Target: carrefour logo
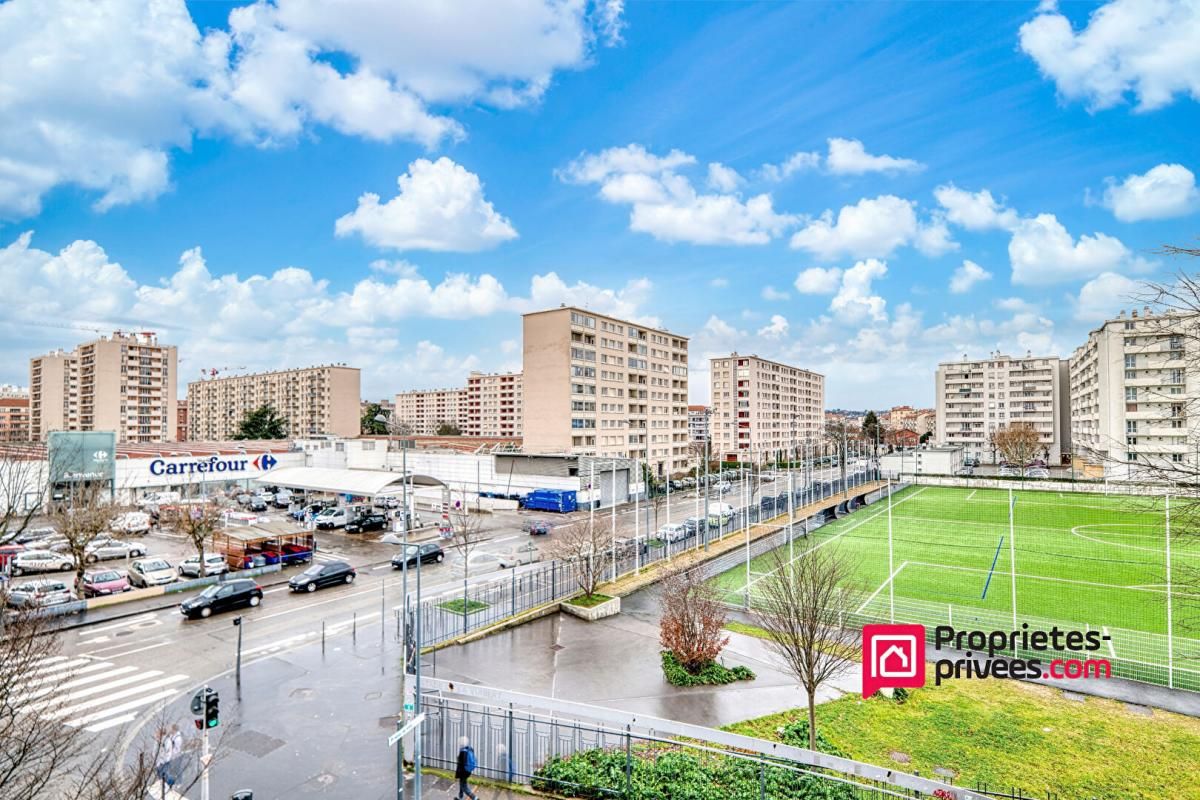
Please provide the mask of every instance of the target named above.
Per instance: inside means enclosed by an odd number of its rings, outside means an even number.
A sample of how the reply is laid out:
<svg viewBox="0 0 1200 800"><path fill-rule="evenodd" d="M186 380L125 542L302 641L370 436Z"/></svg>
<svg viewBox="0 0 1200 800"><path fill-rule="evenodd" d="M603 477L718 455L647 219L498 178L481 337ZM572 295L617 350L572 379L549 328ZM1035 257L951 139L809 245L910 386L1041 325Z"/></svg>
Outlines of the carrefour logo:
<svg viewBox="0 0 1200 800"><path fill-rule="evenodd" d="M255 468L263 470L270 470L279 462L270 453L266 453L257 458L252 462Z"/></svg>

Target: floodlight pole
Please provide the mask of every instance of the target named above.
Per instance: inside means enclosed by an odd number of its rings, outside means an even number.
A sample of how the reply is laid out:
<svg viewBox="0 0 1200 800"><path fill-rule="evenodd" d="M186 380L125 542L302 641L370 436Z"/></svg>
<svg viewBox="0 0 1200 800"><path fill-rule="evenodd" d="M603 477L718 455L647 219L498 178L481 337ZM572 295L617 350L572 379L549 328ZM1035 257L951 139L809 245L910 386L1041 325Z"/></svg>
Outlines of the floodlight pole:
<svg viewBox="0 0 1200 800"><path fill-rule="evenodd" d="M1013 627L1013 631L1017 630L1017 598L1016 575L1014 510L1015 500L1010 486L1009 491L1009 530L1010 552L1011 582L1011 594Z"/></svg>
<svg viewBox="0 0 1200 800"><path fill-rule="evenodd" d="M895 575L893 545L893 533L892 500L891 483L889 477L888 486L888 505L887 509L888 529L888 553L889 565L888 563L889 577L888 583L889 591L889 622L894 624L895 620L894 593L894 579Z"/></svg>
<svg viewBox="0 0 1200 800"><path fill-rule="evenodd" d="M1172 586L1171 538L1170 515L1170 494L1165 496L1165 546L1166 568L1166 613L1167 635L1168 687L1173 689L1173 629Z"/></svg>

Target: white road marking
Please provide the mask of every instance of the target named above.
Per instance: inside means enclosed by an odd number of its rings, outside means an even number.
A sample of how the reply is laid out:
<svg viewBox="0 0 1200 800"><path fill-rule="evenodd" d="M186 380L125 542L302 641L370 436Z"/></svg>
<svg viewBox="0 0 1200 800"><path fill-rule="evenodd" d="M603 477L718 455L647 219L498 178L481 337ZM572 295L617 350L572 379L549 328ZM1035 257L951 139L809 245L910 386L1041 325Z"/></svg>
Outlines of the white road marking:
<svg viewBox="0 0 1200 800"><path fill-rule="evenodd" d="M276 648L288 646L292 644L297 644L318 634L310 631L283 639L254 647L243 649L243 656L248 656Z"/></svg>
<svg viewBox="0 0 1200 800"><path fill-rule="evenodd" d="M70 707L56 710L50 714L44 715L44 719L56 719L76 714L86 709L95 707L116 700L121 700L138 695L150 690L156 690L186 680L188 675L177 674L167 677L148 681L140 685L118 691L99 697L89 699ZM146 673L147 678L161 674L160 670Z"/></svg>
<svg viewBox="0 0 1200 800"><path fill-rule="evenodd" d="M99 732L104 730L131 722L136 718L135 714L129 713L104 722L89 726L85 729L91 732ZM168 799L173 797L187 799L168 790Z"/></svg>
<svg viewBox="0 0 1200 800"><path fill-rule="evenodd" d="M65 724L73 727L79 727L114 715L123 713L170 698L176 694L176 690L172 689L158 692L152 695L122 704L109 709L102 710L70 721Z"/></svg>
<svg viewBox="0 0 1200 800"><path fill-rule="evenodd" d="M170 640L154 644L153 644L127 651L116 653L107 654L104 658L116 658L121 657L172 644L172 640Z"/></svg>
<svg viewBox="0 0 1200 800"><path fill-rule="evenodd" d="M378 589L368 589L350 593L345 593L327 600L309 603L304 603L292 608L266 615L251 618L259 622L314 607L336 602L352 597L360 596L366 594L378 594Z"/></svg>
<svg viewBox="0 0 1200 800"><path fill-rule="evenodd" d="M77 685L91 680L102 679L106 675L101 675L89 678L83 678L75 679L77 675L109 669L112 665L106 662L92 664L72 671L63 675L55 675L47 679L38 679L24 683L17 687L20 691L14 694L14 701L20 702L42 696L50 692L61 689L70 685ZM67 684L58 683L64 679L68 680Z"/></svg>
<svg viewBox="0 0 1200 800"><path fill-rule="evenodd" d="M501 543L519 538L523 538L522 535L509 535L511 536L504 537L497 539L490 540L495 543Z"/></svg>
<svg viewBox="0 0 1200 800"><path fill-rule="evenodd" d="M290 590L290 586L285 585L270 589L264 590L264 594L276 593L277 592Z"/></svg>
<svg viewBox="0 0 1200 800"><path fill-rule="evenodd" d="M57 680L57 673L63 672L72 668L79 667L90 663L89 659L85 658L76 658L71 660L63 661L35 668L29 674L31 680L35 678L40 680L54 676Z"/></svg>
<svg viewBox="0 0 1200 800"><path fill-rule="evenodd" d="M46 697L50 692L72 690L79 686L98 681L108 681L96 686L69 692L65 697L72 698L83 697L105 691L114 686L131 683L142 679L142 674L126 675L131 672L137 673L137 668L131 666L115 668L110 663L104 663L103 667L110 668L106 673L93 675L83 679L59 686L52 687L45 691L39 691L38 696L44 699L27 705L30 709L43 707L62 698L58 697ZM125 674L127 677L117 677Z"/></svg>
<svg viewBox="0 0 1200 800"><path fill-rule="evenodd" d="M89 636L107 631L119 629L154 619L154 614L145 614L112 625L90 628L80 632L80 636Z"/></svg>

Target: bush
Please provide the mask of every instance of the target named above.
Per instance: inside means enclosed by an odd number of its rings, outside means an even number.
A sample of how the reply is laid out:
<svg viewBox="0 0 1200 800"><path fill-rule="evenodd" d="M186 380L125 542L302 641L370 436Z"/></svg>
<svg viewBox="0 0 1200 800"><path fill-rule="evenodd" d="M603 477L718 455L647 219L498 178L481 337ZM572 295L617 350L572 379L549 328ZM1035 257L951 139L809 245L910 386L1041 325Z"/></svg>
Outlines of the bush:
<svg viewBox="0 0 1200 800"><path fill-rule="evenodd" d="M620 797L624 800L758 800L760 796L760 768L759 763L739 758L707 758L702 761L688 752L664 751L633 756L626 794L626 759L624 751L588 750L564 758L555 756L535 772L532 789L566 796L604 800ZM813 775L767 766L761 774L767 797L794 800L854 800L853 787Z"/></svg>
<svg viewBox="0 0 1200 800"><path fill-rule="evenodd" d="M809 725L807 717L802 717L778 729L780 739L787 744L807 749L809 745ZM819 729L817 735L817 748L820 752L835 756L849 758L850 754L833 744L823 736Z"/></svg>
<svg viewBox="0 0 1200 800"><path fill-rule="evenodd" d="M749 668L742 666L728 668L714 661L707 662L701 669L695 672L690 672L682 665L671 651L665 650L661 652L662 669L665 679L674 686L720 685L728 684L738 680L753 680L756 676Z"/></svg>

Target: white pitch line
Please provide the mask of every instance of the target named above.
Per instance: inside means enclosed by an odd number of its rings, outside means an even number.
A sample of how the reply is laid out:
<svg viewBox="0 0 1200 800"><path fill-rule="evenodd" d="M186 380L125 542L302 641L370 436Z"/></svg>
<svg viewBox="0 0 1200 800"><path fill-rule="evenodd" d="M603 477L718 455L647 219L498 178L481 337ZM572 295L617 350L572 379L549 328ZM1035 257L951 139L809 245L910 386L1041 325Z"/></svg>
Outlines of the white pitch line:
<svg viewBox="0 0 1200 800"><path fill-rule="evenodd" d="M1112 643L1111 638L1109 638L1107 642L1108 648L1112 657L1115 658L1116 656L1115 650ZM1110 637L1110 633L1107 627L1102 627L1102 632L1106 637Z"/></svg>
<svg viewBox="0 0 1200 800"><path fill-rule="evenodd" d="M903 561L892 573L866 600L859 608L856 613L861 614L882 590L886 586L894 581L894 579L904 567L908 565L909 561Z"/></svg>
<svg viewBox="0 0 1200 800"><path fill-rule="evenodd" d="M1022 573L1018 573L1017 577L1030 580L1039 580L1085 586L1099 587L1109 589L1126 589L1130 590L1157 593L1166 593L1161 590L1123 585L1063 578ZM912 561L913 565L961 571L980 573L986 573L992 570L963 566L932 563L928 562ZM1174 597L1196 598L1200 595L1177 593L1173 593Z"/></svg>
<svg viewBox="0 0 1200 800"><path fill-rule="evenodd" d="M979 489L974 489L969 493L965 499L967 501L971 500L971 498L975 495L978 490Z"/></svg>
<svg viewBox="0 0 1200 800"><path fill-rule="evenodd" d="M65 723L72 727L80 727L116 714L122 714L129 711L164 700L175 695L178 690L172 689L158 692L152 695L111 708L96 712Z"/></svg>

